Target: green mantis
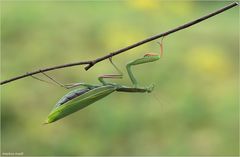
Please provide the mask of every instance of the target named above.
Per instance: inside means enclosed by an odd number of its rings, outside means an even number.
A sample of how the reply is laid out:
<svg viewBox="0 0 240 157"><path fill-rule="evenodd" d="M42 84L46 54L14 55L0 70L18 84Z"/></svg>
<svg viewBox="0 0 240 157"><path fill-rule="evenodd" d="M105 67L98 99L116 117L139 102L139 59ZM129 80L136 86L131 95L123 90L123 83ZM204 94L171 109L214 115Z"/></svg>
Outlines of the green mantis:
<svg viewBox="0 0 240 157"><path fill-rule="evenodd" d="M130 62L126 66L127 71L130 79L133 85L133 87L126 86L115 83L110 83L104 80L110 78L119 79L123 77L122 73L113 62L111 58L109 59L111 63L118 72L120 74L112 74L102 75L98 77L99 82L100 80L101 85L94 85L83 83L79 83L64 85L58 82L46 74L44 72L43 74L50 79L59 85L68 89L75 87L81 86L84 88L79 88L72 91L63 96L56 104L48 116L45 122L46 124L54 122L77 111L82 109L91 104L101 99L114 92L132 92L145 93L145 92L149 93L153 90L154 86L152 85L145 87L140 87L137 82L137 81L132 72L131 67L137 65L156 61L161 58L163 52L163 48L162 43L158 43L160 44L160 54L152 53L146 53L143 57ZM33 76L35 79L42 80Z"/></svg>

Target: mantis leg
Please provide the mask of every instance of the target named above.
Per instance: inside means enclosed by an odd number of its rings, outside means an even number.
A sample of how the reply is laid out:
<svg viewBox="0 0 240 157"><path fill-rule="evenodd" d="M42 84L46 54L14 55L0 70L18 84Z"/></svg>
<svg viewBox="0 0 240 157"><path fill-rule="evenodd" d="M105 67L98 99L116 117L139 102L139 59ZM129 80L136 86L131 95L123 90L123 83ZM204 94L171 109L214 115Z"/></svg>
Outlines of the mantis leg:
<svg viewBox="0 0 240 157"><path fill-rule="evenodd" d="M154 88L154 87L152 84L151 86L143 88L138 88L140 87L137 88L133 87L121 86L116 89L117 91L122 92L133 92L142 93L146 92L150 93Z"/></svg>
<svg viewBox="0 0 240 157"><path fill-rule="evenodd" d="M119 74L108 74L102 75L98 77L98 80L104 85L109 84L103 79L107 78L120 79L124 76L123 75L119 68L113 63L112 58L109 58L110 62L114 67Z"/></svg>
<svg viewBox="0 0 240 157"><path fill-rule="evenodd" d="M82 86L87 87L91 87L94 85L91 85L83 83L75 83L67 84L63 84L55 79L46 74L47 73L41 72L41 73L51 80L54 82L52 82L44 80L32 75L30 76L33 78L43 82L52 84L56 85L53 83L55 83L61 87L65 88L66 89L75 88L73 87Z"/></svg>
<svg viewBox="0 0 240 157"><path fill-rule="evenodd" d="M145 60L144 56L143 58L138 59L131 62L127 64L126 68L130 79L136 89L138 87L138 83L132 72L132 71L131 67L136 65L143 64L148 62L152 62L153 61L149 61Z"/></svg>

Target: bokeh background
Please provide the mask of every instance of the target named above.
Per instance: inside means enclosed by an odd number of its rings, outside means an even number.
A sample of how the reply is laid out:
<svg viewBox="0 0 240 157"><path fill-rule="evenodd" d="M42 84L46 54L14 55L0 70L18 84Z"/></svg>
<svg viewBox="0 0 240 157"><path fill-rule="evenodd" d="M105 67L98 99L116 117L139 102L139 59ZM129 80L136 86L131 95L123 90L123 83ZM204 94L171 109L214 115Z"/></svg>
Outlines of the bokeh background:
<svg viewBox="0 0 240 157"><path fill-rule="evenodd" d="M42 124L55 103L68 91L62 88L48 84L29 78L20 80L1 86L1 147L2 153L15 152L31 155L239 155L239 131L238 122L239 110L238 106L239 46L239 15L238 8L236 7L219 15L187 29L175 33L164 38L164 57L157 62L134 67L134 73L142 87L154 83L156 89L150 94L134 93L114 93L82 110L54 123L47 125ZM23 73L45 67L67 63L94 59L153 35L163 32L213 11L226 5L231 2L155 1L136 0L131 1L85 1L53 2L1 1L1 81ZM97 75L116 72L107 60L98 64L88 71L84 70L82 66L74 67L49 72L47 73L63 83L84 82L98 84ZM113 58L114 62L120 67L126 76L121 80L110 80L122 84L131 85L124 66L130 61L140 57L149 52L159 52L159 45L154 41Z"/></svg>

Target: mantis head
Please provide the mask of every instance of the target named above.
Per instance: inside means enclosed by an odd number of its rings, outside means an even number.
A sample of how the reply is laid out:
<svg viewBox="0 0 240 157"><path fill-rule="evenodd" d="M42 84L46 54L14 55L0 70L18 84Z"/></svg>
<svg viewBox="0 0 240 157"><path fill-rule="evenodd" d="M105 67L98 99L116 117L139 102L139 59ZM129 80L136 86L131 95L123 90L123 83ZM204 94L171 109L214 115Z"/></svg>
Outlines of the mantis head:
<svg viewBox="0 0 240 157"><path fill-rule="evenodd" d="M127 66L129 67L133 65L143 64L144 63L153 62L158 60L162 57L163 53L163 51L162 40L160 44L160 42L157 43L160 45L160 53L149 53L145 54L142 58L137 59L129 63L128 64Z"/></svg>
<svg viewBox="0 0 240 157"><path fill-rule="evenodd" d="M156 61L160 59L161 58L163 54L163 51L162 40L160 44L160 42L156 42L160 45L160 53L159 54L155 53L149 53L145 54L143 58L145 58L150 62ZM163 41L163 38L162 39Z"/></svg>
<svg viewBox="0 0 240 157"><path fill-rule="evenodd" d="M160 59L161 55L160 55L156 53L149 53L145 54L143 58L147 59L149 63L150 62L156 61Z"/></svg>

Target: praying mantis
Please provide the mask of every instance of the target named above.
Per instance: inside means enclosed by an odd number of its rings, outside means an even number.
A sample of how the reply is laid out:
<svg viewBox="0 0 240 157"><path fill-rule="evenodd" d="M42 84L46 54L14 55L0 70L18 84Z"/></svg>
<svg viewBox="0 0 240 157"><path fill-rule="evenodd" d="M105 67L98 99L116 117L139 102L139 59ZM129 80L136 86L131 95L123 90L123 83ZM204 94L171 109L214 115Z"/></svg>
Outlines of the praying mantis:
<svg viewBox="0 0 240 157"><path fill-rule="evenodd" d="M104 80L109 78L116 79L121 79L123 76L123 74L117 66L113 63L112 58L109 58L110 62L119 74L107 74L99 76L98 79L102 85L93 85L85 83L79 83L69 84L65 85L57 81L42 71L42 75L43 74L57 84L64 88L69 89L80 86L85 88L79 88L69 92L60 99L56 104L48 116L44 124L52 123L86 107L91 104L99 100L116 91L119 92L125 92L150 93L154 88L154 84L147 87L140 87L137 81L132 72L131 67L137 65L157 61L162 57L163 53L162 38L161 43L158 42L160 46L160 54L156 53L146 53L143 57L130 62L126 66L127 71L130 79L134 87L130 87L115 83L109 83ZM34 76L31 77L45 82L49 82L38 78Z"/></svg>

